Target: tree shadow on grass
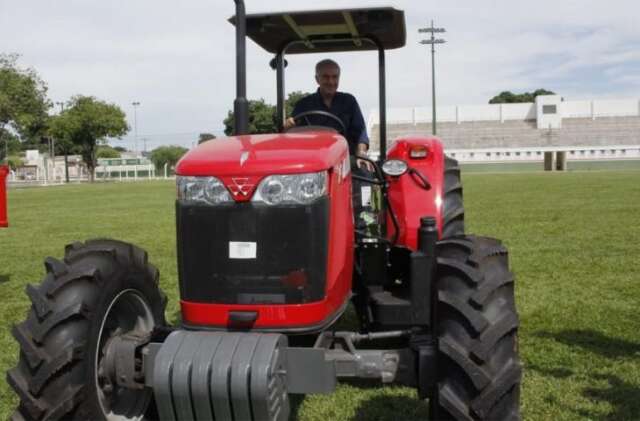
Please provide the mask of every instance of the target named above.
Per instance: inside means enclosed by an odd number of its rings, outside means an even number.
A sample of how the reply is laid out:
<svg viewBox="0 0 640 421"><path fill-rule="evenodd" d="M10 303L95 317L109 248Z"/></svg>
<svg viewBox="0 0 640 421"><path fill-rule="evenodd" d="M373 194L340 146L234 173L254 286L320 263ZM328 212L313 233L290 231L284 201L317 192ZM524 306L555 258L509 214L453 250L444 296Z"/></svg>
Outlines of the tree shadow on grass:
<svg viewBox="0 0 640 421"><path fill-rule="evenodd" d="M5 283L10 281L11 275L5 274L0 274L0 284Z"/></svg>
<svg viewBox="0 0 640 421"><path fill-rule="evenodd" d="M609 402L614 410L603 419L614 421L629 420L637 420L640 415L640 389L638 386L625 381L614 375L594 374L594 379L607 381L607 385L602 387L590 387L584 390L584 395L590 399ZM584 413L585 418L592 414Z"/></svg>
<svg viewBox="0 0 640 421"><path fill-rule="evenodd" d="M550 377L554 377L560 379L565 379L573 375L575 373L571 370L566 368L559 367L553 368L545 368L541 366L534 364L527 364L525 369L535 371L545 376Z"/></svg>
<svg viewBox="0 0 640 421"><path fill-rule="evenodd" d="M355 415L350 419L353 421L390 421L401 420L405 421L416 420L424 420L428 419L428 405L426 401L421 401L415 398L404 396L391 396L385 395L383 396L377 396L364 400L357 409Z"/></svg>
<svg viewBox="0 0 640 421"><path fill-rule="evenodd" d="M634 384L625 381L616 375L610 374L595 373L590 376L597 383L607 382L605 386L595 386L587 387L583 392L584 396L591 400L608 402L614 410L603 419L615 421L626 420L637 420L640 413L640 387ZM592 353L598 354L608 359L627 358L632 358L640 354L640 343L617 338L612 338L593 330L566 330L555 333L543 332L535 335L539 337L548 338L571 347L578 346ZM563 379L573 375L572 371L566 368L545 368L534 365L527 365L527 368L537 371L545 375ZM592 418L594 414L583 411L577 411L581 415L588 418Z"/></svg>
<svg viewBox="0 0 640 421"><path fill-rule="evenodd" d="M640 343L617 338L613 338L606 336L600 332L592 330L566 330L555 333L542 332L535 335L543 338L549 338L568 346L578 346L588 351L599 354L607 358L631 357L640 352Z"/></svg>

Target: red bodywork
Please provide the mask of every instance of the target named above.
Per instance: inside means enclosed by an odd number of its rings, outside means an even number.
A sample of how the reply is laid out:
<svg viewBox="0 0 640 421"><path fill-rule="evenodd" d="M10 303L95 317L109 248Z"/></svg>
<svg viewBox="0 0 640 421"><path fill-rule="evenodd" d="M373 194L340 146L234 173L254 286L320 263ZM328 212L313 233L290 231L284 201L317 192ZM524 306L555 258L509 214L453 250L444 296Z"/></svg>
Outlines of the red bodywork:
<svg viewBox="0 0 640 421"><path fill-rule="evenodd" d="M419 171L427 180L431 186L430 190L426 191L415 181L409 173L399 177L388 177L389 184L388 195L392 208L397 218L399 227L398 238L398 244L403 245L413 250L417 250L417 236L421 216L435 216L440 237L442 232L442 219L441 210L443 194L444 155L442 145L439 139L415 136L398 138L388 152L387 159L399 159L408 163L409 167ZM416 159L410 157L411 148L424 145L427 149L427 157ZM388 219L388 225L391 236L393 233L393 225Z"/></svg>
<svg viewBox="0 0 640 421"><path fill-rule="evenodd" d="M7 227L8 225L7 209L6 186L6 178L9 172L9 168L6 166L0 166L0 227Z"/></svg>
<svg viewBox="0 0 640 421"><path fill-rule="evenodd" d="M329 234L325 299L305 304L274 304L262 305L216 304L181 300L182 317L186 324L219 327L227 327L230 311L255 311L259 314L253 325L253 329L292 329L323 325L335 318L345 307L350 297L353 266L353 246L354 240L351 196L351 180L348 174L349 157L347 144L342 136L327 131L265 135L248 135L218 139L204 143L188 153L178 164L176 173L181 176L214 176L222 180L236 201L249 201L261 180L268 175L318 172L327 170L329 174L328 195L330 199Z"/></svg>

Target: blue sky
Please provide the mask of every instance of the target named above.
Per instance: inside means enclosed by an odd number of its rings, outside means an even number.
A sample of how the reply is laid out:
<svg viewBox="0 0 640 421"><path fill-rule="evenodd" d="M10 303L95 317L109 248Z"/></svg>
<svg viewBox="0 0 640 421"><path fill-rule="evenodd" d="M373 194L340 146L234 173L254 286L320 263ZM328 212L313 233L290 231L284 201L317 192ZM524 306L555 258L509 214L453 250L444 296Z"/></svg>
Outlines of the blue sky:
<svg viewBox="0 0 640 421"><path fill-rule="evenodd" d="M148 148L171 143L189 146L201 131L221 134L223 117L232 106L234 94L234 31L225 19L234 13L233 0L192 0L184 2L157 0L68 0L64 1L0 0L0 51L21 53L20 65L34 67L49 85L50 99L61 102L76 94L92 95L121 106L127 113L133 129L133 101L138 101L138 134L148 139ZM640 4L637 0L599 1L449 1L349 1L349 7L391 5L406 11L407 23L407 46L387 53L388 107L428 106L430 102L430 62L427 48L418 43L422 36L416 32L432 19L447 30L443 36L448 42L438 47L436 56L438 105L481 104L502 90L525 91L543 88L555 91L568 99L611 98L640 98ZM376 53L334 55L343 67L341 89L357 95L366 116L377 104ZM275 77L267 65L270 57L249 41L248 46L248 95L275 103ZM288 90L314 90L313 63L325 56L290 57L286 85ZM346 1L283 0L275 2L278 10L345 7ZM245 0L248 13L269 10L267 1ZM134 130L123 140L112 143L131 147Z"/></svg>

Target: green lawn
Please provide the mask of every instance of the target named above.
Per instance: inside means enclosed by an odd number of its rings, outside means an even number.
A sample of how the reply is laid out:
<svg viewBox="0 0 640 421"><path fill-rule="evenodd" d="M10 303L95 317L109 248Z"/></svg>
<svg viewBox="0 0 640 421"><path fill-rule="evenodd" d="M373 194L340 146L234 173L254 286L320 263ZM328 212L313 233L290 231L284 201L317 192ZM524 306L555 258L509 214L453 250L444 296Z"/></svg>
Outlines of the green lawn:
<svg viewBox="0 0 640 421"><path fill-rule="evenodd" d="M488 163L465 163L461 164L463 170L467 173L522 172L539 172L543 170L543 161L538 162L510 162ZM571 160L570 157L567 163L567 171L607 171L630 170L640 171L640 160L633 159L625 160L597 160L587 161Z"/></svg>
<svg viewBox="0 0 640 421"><path fill-rule="evenodd" d="M626 171L491 174L469 173L464 176L468 232L502 238L510 249L512 268L517 277L517 300L521 319L520 348L525 371L522 393L522 411L526 420L640 420L640 279L638 267L640 250L640 171L631 169ZM127 184L105 184L10 190L10 229L0 230L0 348L0 371L4 372L16 363L18 349L9 332L11 325L22 320L29 304L23 289L27 283L38 282L44 271L42 260L49 255L60 257L66 243L93 237L112 237L136 243L147 249L162 275L162 286L169 296L168 318L174 322L177 316L177 287L173 201L175 189L171 182L142 182ZM293 407L299 418L305 420L399 420L423 418L427 407L416 401L412 390L398 387L369 387L359 384L340 385L336 393L328 396L308 396ZM0 419L7 419L17 400L4 381L0 386Z"/></svg>

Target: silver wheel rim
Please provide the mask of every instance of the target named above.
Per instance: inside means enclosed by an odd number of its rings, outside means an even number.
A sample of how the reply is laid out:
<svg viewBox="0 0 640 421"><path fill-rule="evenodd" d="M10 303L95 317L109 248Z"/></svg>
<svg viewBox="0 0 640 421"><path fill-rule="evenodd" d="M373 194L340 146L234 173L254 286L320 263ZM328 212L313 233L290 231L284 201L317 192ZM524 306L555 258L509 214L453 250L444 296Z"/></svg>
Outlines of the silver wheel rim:
<svg viewBox="0 0 640 421"><path fill-rule="evenodd" d="M103 416L110 421L131 421L142 420L152 395L152 391L148 389L137 390L119 387L115 385L106 385L102 382L103 377L100 373L100 363L103 357L103 351L108 340L116 336L128 333L147 333L152 331L155 326L155 320L150 306L140 293L133 289L127 289L119 293L110 303L100 325L98 346L96 347L94 374L98 399Z"/></svg>

